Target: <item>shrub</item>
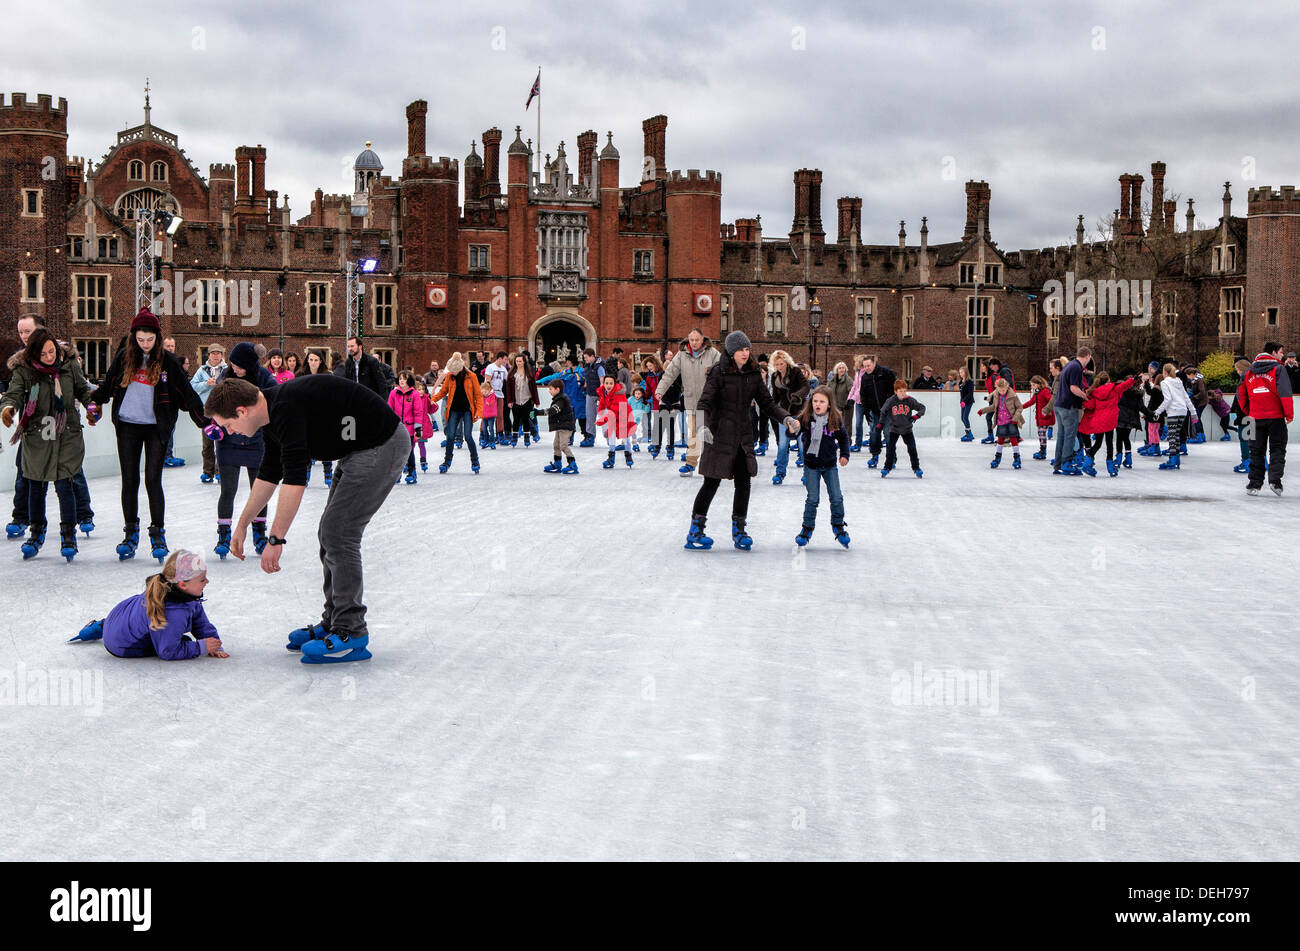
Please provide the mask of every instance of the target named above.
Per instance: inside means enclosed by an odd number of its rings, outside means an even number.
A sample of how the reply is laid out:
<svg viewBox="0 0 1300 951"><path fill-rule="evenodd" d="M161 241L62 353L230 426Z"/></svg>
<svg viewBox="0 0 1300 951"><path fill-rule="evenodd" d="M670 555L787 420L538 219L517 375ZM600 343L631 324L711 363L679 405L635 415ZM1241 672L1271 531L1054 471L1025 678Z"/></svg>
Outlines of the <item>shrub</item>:
<svg viewBox="0 0 1300 951"><path fill-rule="evenodd" d="M1233 354L1225 351L1214 351L1207 355L1199 366L1199 370L1205 378L1205 383L1209 389L1221 388L1226 391L1232 388L1236 380L1234 366L1235 358Z"/></svg>

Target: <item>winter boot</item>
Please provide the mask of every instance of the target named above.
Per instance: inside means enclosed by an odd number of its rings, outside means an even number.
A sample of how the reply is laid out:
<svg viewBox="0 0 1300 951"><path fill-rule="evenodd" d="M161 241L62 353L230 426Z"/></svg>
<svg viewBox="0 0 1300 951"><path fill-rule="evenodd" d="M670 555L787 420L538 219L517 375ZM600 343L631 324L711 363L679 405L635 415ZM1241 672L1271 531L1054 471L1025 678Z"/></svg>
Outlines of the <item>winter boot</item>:
<svg viewBox="0 0 1300 951"><path fill-rule="evenodd" d="M139 543L139 521L133 521L126 524L124 531L124 539L115 549L121 561L129 560L134 557Z"/></svg>
<svg viewBox="0 0 1300 951"><path fill-rule="evenodd" d="M27 523L13 521L6 526L6 535L8 540L14 540L22 537L27 531L28 526Z"/></svg>
<svg viewBox="0 0 1300 951"><path fill-rule="evenodd" d="M795 540L795 544L800 547L805 547L810 539L815 527L814 525L804 524Z"/></svg>
<svg viewBox="0 0 1300 951"><path fill-rule="evenodd" d="M556 473L560 473L562 468L559 456L555 456L553 462L543 467L543 472Z"/></svg>
<svg viewBox="0 0 1300 951"><path fill-rule="evenodd" d="M252 524L253 544L255 552L260 555L266 547L268 540L265 521L259 520L255 520Z"/></svg>
<svg viewBox="0 0 1300 951"><path fill-rule="evenodd" d="M60 523L61 554L70 564L78 552L76 532L77 528L76 523Z"/></svg>
<svg viewBox="0 0 1300 951"><path fill-rule="evenodd" d="M703 515L693 515L684 548L688 550L709 550L713 544L713 540L704 533L707 517Z"/></svg>
<svg viewBox="0 0 1300 951"><path fill-rule="evenodd" d="M612 469L615 464L615 452L611 450L608 453L607 459L602 462L602 468L607 469Z"/></svg>
<svg viewBox="0 0 1300 951"><path fill-rule="evenodd" d="M217 530L218 538L214 551L222 561L230 551L231 543L231 527L228 523L226 524L219 522Z"/></svg>
<svg viewBox="0 0 1300 951"><path fill-rule="evenodd" d="M151 553L161 565L169 553L165 537L165 531L163 526L151 525L148 530L151 544Z"/></svg>
<svg viewBox="0 0 1300 951"><path fill-rule="evenodd" d="M579 470L576 464L576 459L571 459L561 471L561 474L579 474Z"/></svg>
<svg viewBox="0 0 1300 951"><path fill-rule="evenodd" d="M625 450L624 453L626 466L630 468L633 466L633 459L630 451Z"/></svg>
<svg viewBox="0 0 1300 951"><path fill-rule="evenodd" d="M33 523L30 527L29 536L21 547L23 560L28 560L35 557L39 552L45 540L46 528L44 524L37 524Z"/></svg>
<svg viewBox="0 0 1300 951"><path fill-rule="evenodd" d="M733 516L732 534L734 547L739 550L747 551L751 549L753 544L753 540L745 531L745 519Z"/></svg>
<svg viewBox="0 0 1300 951"><path fill-rule="evenodd" d="M847 525L842 523L832 525L836 541L841 544L845 549L849 548L850 542L850 537L846 531Z"/></svg>

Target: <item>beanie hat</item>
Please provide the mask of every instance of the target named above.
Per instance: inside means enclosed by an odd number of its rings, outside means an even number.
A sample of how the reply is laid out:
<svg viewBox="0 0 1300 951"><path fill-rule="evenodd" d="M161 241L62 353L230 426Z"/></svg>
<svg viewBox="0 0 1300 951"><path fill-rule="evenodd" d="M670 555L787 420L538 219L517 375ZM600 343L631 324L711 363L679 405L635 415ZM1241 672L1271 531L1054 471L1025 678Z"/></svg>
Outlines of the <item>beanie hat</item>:
<svg viewBox="0 0 1300 951"><path fill-rule="evenodd" d="M155 315L146 306L140 308L137 314L133 319L130 326L130 333L133 334L138 330L146 330L161 335L162 329L159 321Z"/></svg>
<svg viewBox="0 0 1300 951"><path fill-rule="evenodd" d="M724 347L727 354L732 355L740 350L750 348L751 342L747 335L737 329L729 333L725 339Z"/></svg>
<svg viewBox="0 0 1300 951"><path fill-rule="evenodd" d="M228 362L238 367L244 371L245 379L257 386L258 370L260 362L253 344L245 341L236 344L229 353Z"/></svg>

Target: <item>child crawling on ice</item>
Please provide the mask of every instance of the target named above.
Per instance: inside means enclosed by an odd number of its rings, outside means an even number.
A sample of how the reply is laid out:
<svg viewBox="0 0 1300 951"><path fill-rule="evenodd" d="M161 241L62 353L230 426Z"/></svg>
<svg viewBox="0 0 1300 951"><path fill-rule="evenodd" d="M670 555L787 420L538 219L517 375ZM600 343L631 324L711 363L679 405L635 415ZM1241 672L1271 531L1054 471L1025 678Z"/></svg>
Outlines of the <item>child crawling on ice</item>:
<svg viewBox="0 0 1300 951"><path fill-rule="evenodd" d="M221 658L230 656L223 649L216 629L207 617L202 604L202 594L208 583L205 563L201 555L180 548L171 554L160 572L149 577L144 592L126 599L113 608L105 619L90 622L71 641L103 639L106 650L115 656L129 658L156 656L164 660L190 659L204 655Z"/></svg>

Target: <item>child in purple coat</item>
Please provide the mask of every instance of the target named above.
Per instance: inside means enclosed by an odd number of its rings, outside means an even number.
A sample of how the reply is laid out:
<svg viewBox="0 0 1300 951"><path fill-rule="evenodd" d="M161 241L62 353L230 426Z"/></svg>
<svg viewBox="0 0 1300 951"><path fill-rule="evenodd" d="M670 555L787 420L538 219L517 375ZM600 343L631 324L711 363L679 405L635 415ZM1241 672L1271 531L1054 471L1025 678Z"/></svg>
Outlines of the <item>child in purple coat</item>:
<svg viewBox="0 0 1300 951"><path fill-rule="evenodd" d="M216 629L207 617L202 605L202 594L208 582L205 563L201 555L181 549L172 553L159 573L148 577L145 591L121 602L112 609L106 618L86 625L72 640L96 640L102 638L106 649L115 656L129 658L156 656L164 660L190 659L204 655L221 658L230 656L223 649Z"/></svg>

